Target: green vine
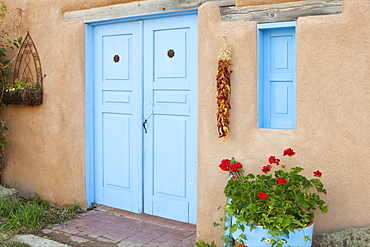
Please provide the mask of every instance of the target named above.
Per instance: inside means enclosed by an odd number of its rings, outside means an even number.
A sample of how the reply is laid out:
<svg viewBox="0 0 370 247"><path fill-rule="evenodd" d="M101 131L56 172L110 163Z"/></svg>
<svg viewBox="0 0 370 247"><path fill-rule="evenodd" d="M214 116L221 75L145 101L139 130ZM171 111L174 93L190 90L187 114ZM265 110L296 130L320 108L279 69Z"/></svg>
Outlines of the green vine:
<svg viewBox="0 0 370 247"><path fill-rule="evenodd" d="M7 78L12 75L11 68L11 64L15 59L15 55L13 58L9 58L8 51L11 50L18 50L22 42L22 37L18 34L21 21L21 10L17 9L14 11L8 12L7 8L3 1L0 1L0 27L1 25L0 34L0 109L2 105L2 100L7 82ZM6 122L0 119L0 184L1 182L1 177L5 162L5 155L4 148L7 143L5 138L6 134L7 127L5 126ZM17 24L17 18L12 18L13 16L8 19L5 18L9 15L13 15L18 16L19 21ZM10 38L12 33L14 38Z"/></svg>

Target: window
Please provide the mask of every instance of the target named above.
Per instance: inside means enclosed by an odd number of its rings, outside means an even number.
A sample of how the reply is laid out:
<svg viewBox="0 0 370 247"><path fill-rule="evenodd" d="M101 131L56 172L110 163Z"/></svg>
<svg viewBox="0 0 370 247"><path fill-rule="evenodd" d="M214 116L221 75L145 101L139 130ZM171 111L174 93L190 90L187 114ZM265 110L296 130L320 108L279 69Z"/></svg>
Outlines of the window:
<svg viewBox="0 0 370 247"><path fill-rule="evenodd" d="M258 33L258 127L272 129L296 129L296 80L295 76L296 66L296 39L295 31L296 21L291 22L267 23L257 25Z"/></svg>

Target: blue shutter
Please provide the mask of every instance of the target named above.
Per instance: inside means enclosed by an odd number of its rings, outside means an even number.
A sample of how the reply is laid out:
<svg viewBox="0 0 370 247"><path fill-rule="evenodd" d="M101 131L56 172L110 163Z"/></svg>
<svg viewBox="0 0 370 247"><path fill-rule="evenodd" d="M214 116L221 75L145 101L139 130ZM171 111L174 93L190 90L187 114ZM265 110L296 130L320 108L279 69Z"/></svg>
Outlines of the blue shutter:
<svg viewBox="0 0 370 247"><path fill-rule="evenodd" d="M276 22L272 27L267 25L259 25L259 87L258 91L259 97L259 128L284 129L295 129L296 125L296 103L295 74L296 64L295 59L296 55L295 48L295 27L278 27Z"/></svg>

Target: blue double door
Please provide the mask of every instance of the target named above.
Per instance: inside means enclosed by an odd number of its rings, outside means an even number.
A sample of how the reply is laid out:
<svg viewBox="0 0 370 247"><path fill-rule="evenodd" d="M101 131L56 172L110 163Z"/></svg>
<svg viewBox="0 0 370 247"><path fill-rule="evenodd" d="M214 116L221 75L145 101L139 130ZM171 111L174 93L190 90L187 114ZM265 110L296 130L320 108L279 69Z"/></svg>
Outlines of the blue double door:
<svg viewBox="0 0 370 247"><path fill-rule="evenodd" d="M93 26L94 66L94 151L95 203L101 204L134 212L154 215L194 224L196 220L196 183L197 159L197 14L190 14Z"/></svg>

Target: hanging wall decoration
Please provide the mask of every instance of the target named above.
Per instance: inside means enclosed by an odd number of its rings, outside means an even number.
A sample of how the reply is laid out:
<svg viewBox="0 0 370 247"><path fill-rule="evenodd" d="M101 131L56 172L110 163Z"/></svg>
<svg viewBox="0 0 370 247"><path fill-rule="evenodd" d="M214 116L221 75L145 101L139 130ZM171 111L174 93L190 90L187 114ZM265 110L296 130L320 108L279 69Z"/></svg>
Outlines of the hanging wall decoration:
<svg viewBox="0 0 370 247"><path fill-rule="evenodd" d="M218 57L218 73L216 77L217 81L217 119L218 137L226 139L229 135L229 116L231 107L230 102L231 87L230 84L231 64L230 60L231 58L231 49L228 45L226 41L226 37L225 37L225 42Z"/></svg>
<svg viewBox="0 0 370 247"><path fill-rule="evenodd" d="M2 100L3 103L7 105L9 104L20 105L38 105L42 104L43 100L43 78L46 76L42 74L41 64L39 56L33 41L29 33L28 32L26 37L22 43L16 61L14 65L13 81L6 83L5 90Z"/></svg>

